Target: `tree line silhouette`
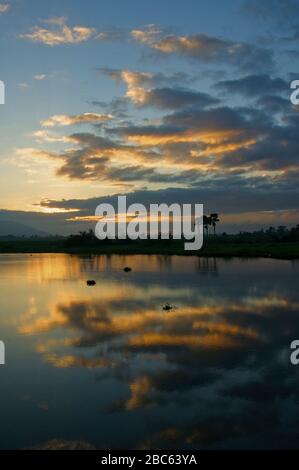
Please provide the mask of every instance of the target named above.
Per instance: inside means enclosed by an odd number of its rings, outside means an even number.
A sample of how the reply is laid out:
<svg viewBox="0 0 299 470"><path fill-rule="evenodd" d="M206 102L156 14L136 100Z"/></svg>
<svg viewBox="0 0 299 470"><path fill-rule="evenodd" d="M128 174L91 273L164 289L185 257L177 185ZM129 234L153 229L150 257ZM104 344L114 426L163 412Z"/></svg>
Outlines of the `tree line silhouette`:
<svg viewBox="0 0 299 470"><path fill-rule="evenodd" d="M213 213L208 216L203 216L203 225L205 238L209 240L209 243L223 243L227 244L232 243L248 243L252 244L278 242L299 242L299 223L296 227L288 228L285 226L271 227L250 232L244 231L234 234L227 234L225 231L217 235L216 230L217 225L220 220L218 213ZM161 232L159 235L158 240L131 240L127 239L123 240L110 240L108 239L101 241L96 238L92 229L88 231L83 231L78 234L71 235L66 239L67 245L83 245L103 243L106 244L125 244L148 243L169 243L169 240L161 239ZM170 241L172 238L170 234Z"/></svg>
<svg viewBox="0 0 299 470"><path fill-rule="evenodd" d="M132 241L128 239L122 240L114 239L116 240L110 240L108 239L100 241L95 237L94 231L90 229L89 231L82 231L77 234L71 235L67 238L68 244L87 243L103 242L110 243L108 242L129 243L135 243L140 240L134 240ZM214 236L216 233L216 224L220 221L218 213L211 213L209 216L205 215L203 217L203 222L202 220L205 235L209 237L209 228L212 227ZM158 235L158 240L162 242L167 242L169 241L162 238L162 234L160 231ZM172 240L172 233L169 234L169 239Z"/></svg>

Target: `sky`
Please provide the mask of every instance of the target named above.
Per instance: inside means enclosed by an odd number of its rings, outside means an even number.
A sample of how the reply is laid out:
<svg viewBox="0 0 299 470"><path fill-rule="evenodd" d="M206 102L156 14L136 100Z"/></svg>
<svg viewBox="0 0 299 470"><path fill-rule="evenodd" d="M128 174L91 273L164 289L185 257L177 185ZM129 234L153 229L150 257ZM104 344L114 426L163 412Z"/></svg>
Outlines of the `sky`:
<svg viewBox="0 0 299 470"><path fill-rule="evenodd" d="M115 202L117 194L127 194L129 202L150 203L203 203L206 211L220 213L222 231L235 231L276 225L295 225L299 222L298 155L298 139L299 107L290 103L290 82L299 78L299 0L226 0L150 0L70 1L0 0L0 79L5 83L6 101L0 108L0 221L16 221L53 233L72 233L87 227L99 202Z"/></svg>

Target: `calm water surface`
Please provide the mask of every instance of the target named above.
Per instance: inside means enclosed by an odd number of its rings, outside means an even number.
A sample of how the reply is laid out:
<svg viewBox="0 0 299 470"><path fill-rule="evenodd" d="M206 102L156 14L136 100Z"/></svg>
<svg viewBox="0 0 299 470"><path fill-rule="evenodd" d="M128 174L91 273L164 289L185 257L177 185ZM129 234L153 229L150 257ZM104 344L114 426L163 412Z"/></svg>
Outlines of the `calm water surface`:
<svg viewBox="0 0 299 470"><path fill-rule="evenodd" d="M299 447L299 367L289 365L289 343L299 337L299 263L267 259L248 260L199 259L195 257L132 256L110 256L84 257L61 255L0 255L0 339L6 344L6 365L0 367L0 445L2 449L39 447L48 442L81 441L103 449L123 448L172 449L268 448ZM167 301L176 307L171 311L166 312L161 309ZM95 287L87 287L86 279L96 279ZM132 266L132 273L123 273L124 266Z"/></svg>

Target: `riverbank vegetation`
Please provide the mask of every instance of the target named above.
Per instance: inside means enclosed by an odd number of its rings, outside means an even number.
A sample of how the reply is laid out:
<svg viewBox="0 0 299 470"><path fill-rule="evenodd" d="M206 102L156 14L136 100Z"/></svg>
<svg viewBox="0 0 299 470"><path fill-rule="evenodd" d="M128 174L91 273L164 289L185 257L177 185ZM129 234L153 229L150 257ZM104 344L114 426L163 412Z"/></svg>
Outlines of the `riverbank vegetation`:
<svg viewBox="0 0 299 470"><path fill-rule="evenodd" d="M3 237L0 241L0 253L63 253L86 254L157 254L213 256L231 257L235 256L248 257L269 257L291 259L299 258L299 225L291 229L281 226L276 228L272 227L266 230L261 230L253 232L241 232L237 234L206 234L204 238L204 247L198 251L184 251L184 240L164 240L160 238L156 240L98 240L91 231L65 237L31 238Z"/></svg>

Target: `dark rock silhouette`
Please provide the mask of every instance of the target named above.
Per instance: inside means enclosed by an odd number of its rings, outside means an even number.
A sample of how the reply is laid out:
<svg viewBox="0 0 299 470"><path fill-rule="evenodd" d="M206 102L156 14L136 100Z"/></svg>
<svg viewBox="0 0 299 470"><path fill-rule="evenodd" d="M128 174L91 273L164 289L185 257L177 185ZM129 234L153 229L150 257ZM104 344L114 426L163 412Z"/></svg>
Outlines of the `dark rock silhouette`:
<svg viewBox="0 0 299 470"><path fill-rule="evenodd" d="M165 311L170 311L174 309L176 307L168 303L167 303L161 308Z"/></svg>
<svg viewBox="0 0 299 470"><path fill-rule="evenodd" d="M96 285L96 281L92 280L87 280L86 284L89 286L93 286Z"/></svg>
<svg viewBox="0 0 299 470"><path fill-rule="evenodd" d="M132 268L128 267L126 267L123 269L125 270L123 271L127 273L132 271Z"/></svg>

